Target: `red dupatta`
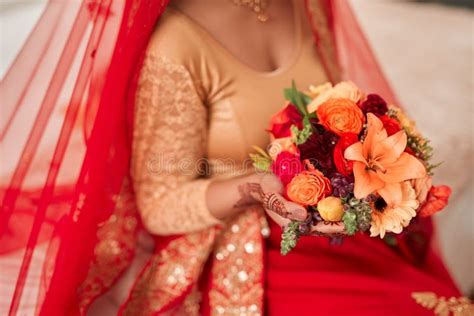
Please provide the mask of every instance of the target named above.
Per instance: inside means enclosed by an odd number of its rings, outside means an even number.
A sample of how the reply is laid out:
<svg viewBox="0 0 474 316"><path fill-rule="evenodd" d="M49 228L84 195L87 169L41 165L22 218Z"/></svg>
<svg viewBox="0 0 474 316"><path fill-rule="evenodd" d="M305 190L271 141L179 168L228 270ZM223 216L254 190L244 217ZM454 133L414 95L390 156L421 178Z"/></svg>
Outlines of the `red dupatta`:
<svg viewBox="0 0 474 316"><path fill-rule="evenodd" d="M17 258L18 265L8 266L7 274L11 275L9 315L15 315L19 310L32 309L39 315L81 314L94 298L107 290L128 265L133 257L138 218L128 180L131 121L136 80L145 48L154 26L167 5L168 0L120 0L70 1L50 0L40 19L1 83L2 117L0 135L3 149L0 185L0 257ZM364 90L380 93L393 102L395 98L346 0L305 0L308 16L312 24L318 53L326 68L329 77L336 83L341 77L349 78ZM104 263L116 267L101 282L83 282L95 272L90 263L97 263L98 235L104 225L111 225L113 234L130 234L131 240L127 243L117 243L112 236L104 246L112 253L111 260ZM33 285L37 289L34 307L29 304L24 291ZM34 284L34 278L41 280L39 284ZM86 291L88 295L86 301L82 296Z"/></svg>

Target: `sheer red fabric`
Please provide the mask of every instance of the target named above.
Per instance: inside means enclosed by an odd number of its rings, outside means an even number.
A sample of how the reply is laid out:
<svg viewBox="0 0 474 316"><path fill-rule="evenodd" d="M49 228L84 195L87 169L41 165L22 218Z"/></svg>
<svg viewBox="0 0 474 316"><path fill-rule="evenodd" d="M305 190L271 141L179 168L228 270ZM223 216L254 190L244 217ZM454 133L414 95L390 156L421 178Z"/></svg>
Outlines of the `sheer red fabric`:
<svg viewBox="0 0 474 316"><path fill-rule="evenodd" d="M375 92L381 95L390 103L400 106L396 96L382 70L372 49L361 28L353 11L346 0L325 0L329 8L329 16L331 20L332 30L337 48L338 59L340 66L343 71L343 75L346 79L354 81L363 91Z"/></svg>
<svg viewBox="0 0 474 316"><path fill-rule="evenodd" d="M6 154L2 155L2 200L0 236L0 251L4 257L16 249L19 264L8 267L8 274L14 275L9 311L10 315L16 315L20 308L33 308L25 299L25 285L36 288L36 314L49 315L72 315L78 311L75 301L75 291L85 274L95 241L98 224L109 216L114 207L114 199L128 173L129 149L129 125L127 119L136 70L153 27L168 1L143 0L127 1L53 1L49 2L37 25L3 80L1 88L3 116L7 120L1 125L2 149ZM31 283L32 259L42 256L39 283Z"/></svg>
<svg viewBox="0 0 474 316"><path fill-rule="evenodd" d="M72 1L50 0L37 24L1 83L2 117L0 133L2 145L2 167L0 181L0 266L7 277L1 290L10 305L5 312L15 316L19 311L29 310L38 315L72 315L80 313L76 290L84 279L97 241L96 232L102 223L110 217L117 203L117 196L128 176L130 152L131 117L136 79L145 48L154 26L167 4L168 0L96 0ZM347 2L343 0L324 1L337 47L338 60L345 77L354 81L365 90L379 93L394 101L394 96Z"/></svg>

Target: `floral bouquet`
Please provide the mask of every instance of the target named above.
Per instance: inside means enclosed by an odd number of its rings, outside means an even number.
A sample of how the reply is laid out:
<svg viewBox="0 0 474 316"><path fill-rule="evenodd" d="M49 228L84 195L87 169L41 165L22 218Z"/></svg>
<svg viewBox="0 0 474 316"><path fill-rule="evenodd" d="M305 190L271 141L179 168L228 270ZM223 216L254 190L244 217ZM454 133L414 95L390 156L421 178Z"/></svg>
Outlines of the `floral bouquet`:
<svg viewBox="0 0 474 316"><path fill-rule="evenodd" d="M332 222L343 223L345 235L353 235L359 232L370 231L370 236L383 238L389 232L399 234L408 226L413 218L430 216L446 206L451 191L448 186L432 186L432 173L436 165L431 165L432 150L427 139L423 138L401 109L387 104L383 98L375 94L366 94L351 82L345 81L334 86L329 83L316 87L311 86L306 93L297 90L295 84L285 91L286 106L272 117L269 128L273 140L267 150L256 148L257 153L251 155L255 167L260 170L274 173L284 185L284 194L287 199L305 207L309 215L305 221L293 221L284 228L281 249L282 254L286 254L296 246L299 236L309 232L310 226L322 221L328 224Z"/></svg>

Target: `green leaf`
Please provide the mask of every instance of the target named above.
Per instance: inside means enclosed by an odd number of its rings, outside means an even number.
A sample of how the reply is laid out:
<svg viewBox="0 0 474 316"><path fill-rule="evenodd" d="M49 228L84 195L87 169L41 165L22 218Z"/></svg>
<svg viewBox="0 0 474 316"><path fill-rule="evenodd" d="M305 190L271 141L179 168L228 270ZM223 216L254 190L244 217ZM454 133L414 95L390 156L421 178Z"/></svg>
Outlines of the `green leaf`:
<svg viewBox="0 0 474 316"><path fill-rule="evenodd" d="M264 150L261 148L257 146L253 146L257 153L251 154L249 155L252 161L255 168L261 171L265 171L266 172L270 170L270 167L272 163L272 159L268 153Z"/></svg>
<svg viewBox="0 0 474 316"><path fill-rule="evenodd" d="M307 111L306 106L311 100L308 96L298 90L296 86L295 82L293 79L291 88L284 89L284 95L285 99L292 103L304 117L308 116L309 114Z"/></svg>
<svg viewBox="0 0 474 316"><path fill-rule="evenodd" d="M287 88L285 89L284 90L284 96L285 100L286 100L292 103L292 104L296 104L296 101L294 92L292 88Z"/></svg>
<svg viewBox="0 0 474 316"><path fill-rule="evenodd" d="M268 172L272 163L272 160L259 154L250 154L250 157L253 162L253 166L258 170L266 172Z"/></svg>
<svg viewBox="0 0 474 316"><path fill-rule="evenodd" d="M282 255L286 255L295 247L300 236L299 229L300 222L296 221L291 221L283 230L281 243L281 247L280 251Z"/></svg>
<svg viewBox="0 0 474 316"><path fill-rule="evenodd" d="M310 121L309 116L304 116L303 119L303 127L305 128L309 128L311 130L313 129L312 125Z"/></svg>
<svg viewBox="0 0 474 316"><path fill-rule="evenodd" d="M301 95L304 103L305 105L305 107L310 103L312 102L312 99L307 95L301 92L300 93Z"/></svg>
<svg viewBox="0 0 474 316"><path fill-rule="evenodd" d="M299 108L301 113L305 116L309 115L308 114L306 107L306 104L304 103L302 93L300 93L297 89L296 84L294 80L292 80L292 89L294 92L294 96L296 104L295 105Z"/></svg>
<svg viewBox="0 0 474 316"><path fill-rule="evenodd" d="M353 235L356 233L357 229L357 215L352 211L346 211L344 214L342 219L345 226L346 233L349 235Z"/></svg>
<svg viewBox="0 0 474 316"><path fill-rule="evenodd" d="M267 158L270 159L271 159L270 155L263 149L257 146L252 146L253 149L257 151L256 152L262 156Z"/></svg>
<svg viewBox="0 0 474 316"><path fill-rule="evenodd" d="M388 243L388 245L393 247L397 246L398 243L396 237L391 235L387 234L383 239L387 245Z"/></svg>
<svg viewBox="0 0 474 316"><path fill-rule="evenodd" d="M311 136L312 132L312 126L310 125L305 125L303 129L301 130L298 129L297 126L293 125L291 127L291 131L293 136L291 141L297 145L300 145L306 142L309 137Z"/></svg>

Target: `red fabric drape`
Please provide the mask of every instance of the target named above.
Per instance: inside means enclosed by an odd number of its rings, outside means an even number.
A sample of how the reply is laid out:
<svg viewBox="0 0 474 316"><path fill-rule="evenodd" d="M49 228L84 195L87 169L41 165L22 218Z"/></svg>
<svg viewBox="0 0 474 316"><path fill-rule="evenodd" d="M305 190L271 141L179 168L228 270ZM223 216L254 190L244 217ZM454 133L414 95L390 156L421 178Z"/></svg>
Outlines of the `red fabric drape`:
<svg viewBox="0 0 474 316"><path fill-rule="evenodd" d="M389 102L400 106L396 97L375 56L371 47L362 30L352 9L346 0L325 0L329 8L332 30L337 48L338 61L343 71L343 77L354 82L364 91L375 92L381 95Z"/></svg>
<svg viewBox="0 0 474 316"><path fill-rule="evenodd" d="M6 119L1 125L2 145L7 154L3 157L0 234L0 253L7 254L14 248L22 250L22 260L17 275L9 313L15 316L20 306L23 292L34 253L40 241L49 245L42 275L36 313L44 315L72 315L78 311L75 300L75 290L85 276L95 241L98 224L109 216L114 206L114 200L128 172L129 148L127 113L136 71L153 27L168 1L145 0L125 1L57 1L49 2L40 20L2 82L2 105ZM84 129L91 132L82 139Z"/></svg>
<svg viewBox="0 0 474 316"><path fill-rule="evenodd" d="M93 254L97 229L111 214L122 185L128 174L130 153L130 118L137 75L143 53L154 26L167 4L168 0L97 0L72 1L50 0L42 16L1 83L2 117L0 132L3 153L0 186L0 255L5 256L15 253L21 265L11 267L7 273L12 275L10 315L15 315L23 306L25 284L30 282L33 259L43 251L47 256L43 261L35 314L48 315L73 315L79 313L76 290L85 276ZM337 55L345 77L354 81L365 90L379 93L394 101L395 98L372 53L347 2L343 0L324 1L331 21L331 30L337 43Z"/></svg>

